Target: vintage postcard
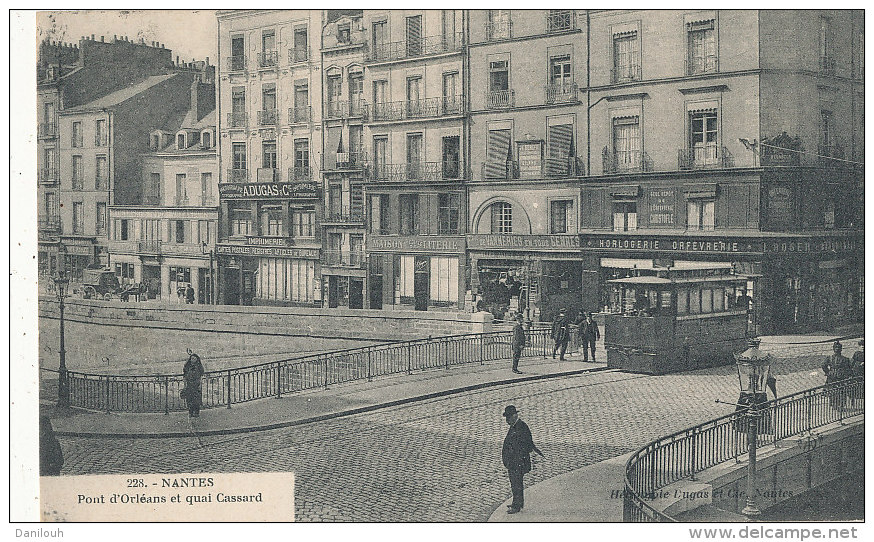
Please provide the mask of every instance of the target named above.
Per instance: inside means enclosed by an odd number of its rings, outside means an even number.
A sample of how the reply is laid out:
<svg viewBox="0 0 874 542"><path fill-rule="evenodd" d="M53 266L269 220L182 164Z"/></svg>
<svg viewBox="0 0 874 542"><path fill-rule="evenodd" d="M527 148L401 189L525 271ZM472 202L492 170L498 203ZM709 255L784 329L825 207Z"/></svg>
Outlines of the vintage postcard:
<svg viewBox="0 0 874 542"><path fill-rule="evenodd" d="M279 9L38 11L14 16L34 53L12 86L27 92L27 160L13 162L11 212L26 205L34 243L12 254L22 288L12 299L32 315L13 323L13 337L35 351L13 354L12 382L28 382L38 405L25 419L13 406L13 434L39 444L38 506L10 512L13 522L44 522L15 536L52 537L58 522L580 523L576 528L629 531L635 523L680 522L685 537L856 538L864 527L865 108L864 11L860 9ZM12 454L12 472L27 462L19 451Z"/></svg>

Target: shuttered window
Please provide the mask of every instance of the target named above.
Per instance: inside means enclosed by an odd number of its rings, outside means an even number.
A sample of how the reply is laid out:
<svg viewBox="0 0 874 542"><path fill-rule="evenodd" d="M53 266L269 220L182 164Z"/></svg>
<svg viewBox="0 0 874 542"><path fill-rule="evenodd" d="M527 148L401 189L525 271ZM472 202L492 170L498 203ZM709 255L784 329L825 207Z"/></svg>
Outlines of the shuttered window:
<svg viewBox="0 0 874 542"><path fill-rule="evenodd" d="M485 178L490 179L507 179L509 170L508 165L511 159L511 135L510 130L489 130L487 146L487 159L485 167Z"/></svg>
<svg viewBox="0 0 874 542"><path fill-rule="evenodd" d="M573 124L557 125L549 126L548 131L548 154L546 168L547 175L552 176L567 176L570 170L570 159L573 149Z"/></svg>
<svg viewBox="0 0 874 542"><path fill-rule="evenodd" d="M407 17L407 52L408 56L417 56L422 54L422 19L421 15L411 17Z"/></svg>

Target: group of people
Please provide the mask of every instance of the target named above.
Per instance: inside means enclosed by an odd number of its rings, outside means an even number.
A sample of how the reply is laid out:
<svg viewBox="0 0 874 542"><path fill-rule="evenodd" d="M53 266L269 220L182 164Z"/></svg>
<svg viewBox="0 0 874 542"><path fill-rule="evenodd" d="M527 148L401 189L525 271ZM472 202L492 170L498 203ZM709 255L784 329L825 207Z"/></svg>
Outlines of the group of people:
<svg viewBox="0 0 874 542"><path fill-rule="evenodd" d="M595 342L600 339L600 332L597 324L592 317L592 313L580 310L576 319L572 321L568 318L566 309L562 309L552 323L551 334L554 344L552 355L553 360L558 355L560 360L565 361L565 356L570 339L572 325L578 327L581 343L581 350L584 362L588 362L590 352L593 363L595 359ZM511 342L512 354L512 372L520 373L518 366L523 348L528 344L527 337L523 326L524 316L520 313L515 316L513 334Z"/></svg>
<svg viewBox="0 0 874 542"><path fill-rule="evenodd" d="M853 354L852 360L842 355L842 343L836 340L833 344L833 354L825 359L821 367L826 377L826 387L830 406L835 409L843 409L848 397L846 386L837 386L838 382L854 377L864 377L864 338L858 342L861 349Z"/></svg>

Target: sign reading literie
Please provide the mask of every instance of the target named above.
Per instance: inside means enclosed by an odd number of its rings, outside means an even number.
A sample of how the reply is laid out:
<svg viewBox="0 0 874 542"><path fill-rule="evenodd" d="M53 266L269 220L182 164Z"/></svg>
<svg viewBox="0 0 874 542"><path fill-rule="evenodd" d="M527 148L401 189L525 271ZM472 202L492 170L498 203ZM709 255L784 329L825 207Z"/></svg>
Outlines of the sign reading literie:
<svg viewBox="0 0 874 542"><path fill-rule="evenodd" d="M55 476L40 477L40 504L42 521L51 522L247 522L259 521L282 522L294 521L294 474L287 472L257 472L251 473L141 474L111 475Z"/></svg>

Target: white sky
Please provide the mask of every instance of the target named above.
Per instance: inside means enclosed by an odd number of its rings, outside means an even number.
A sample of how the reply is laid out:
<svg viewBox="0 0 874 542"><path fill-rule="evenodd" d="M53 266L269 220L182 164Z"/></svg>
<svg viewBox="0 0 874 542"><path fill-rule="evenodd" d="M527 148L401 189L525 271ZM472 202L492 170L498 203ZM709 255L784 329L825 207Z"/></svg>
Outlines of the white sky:
<svg viewBox="0 0 874 542"><path fill-rule="evenodd" d="M113 35L126 36L133 41L138 41L141 36L146 42L157 41L172 51L174 62L178 54L181 61L202 60L209 56L212 65L217 63L217 25L214 10L80 10L76 11L42 11L37 13L37 39L41 40L47 36L65 42L78 43L80 37L94 34L97 41L103 35L106 41L111 41Z"/></svg>

